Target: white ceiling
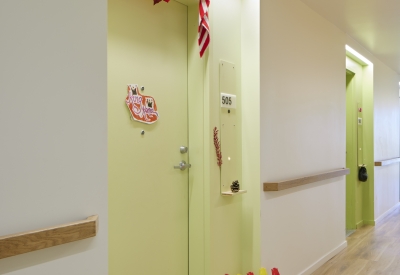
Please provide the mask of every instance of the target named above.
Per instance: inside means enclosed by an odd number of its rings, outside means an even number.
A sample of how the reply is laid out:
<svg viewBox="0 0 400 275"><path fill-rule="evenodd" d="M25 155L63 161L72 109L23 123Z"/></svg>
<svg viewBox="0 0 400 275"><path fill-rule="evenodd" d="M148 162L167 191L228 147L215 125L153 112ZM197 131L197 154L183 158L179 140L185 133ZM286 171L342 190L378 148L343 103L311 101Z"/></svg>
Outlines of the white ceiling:
<svg viewBox="0 0 400 275"><path fill-rule="evenodd" d="M300 0L312 9L344 31L357 41L384 63L400 74L400 0Z"/></svg>

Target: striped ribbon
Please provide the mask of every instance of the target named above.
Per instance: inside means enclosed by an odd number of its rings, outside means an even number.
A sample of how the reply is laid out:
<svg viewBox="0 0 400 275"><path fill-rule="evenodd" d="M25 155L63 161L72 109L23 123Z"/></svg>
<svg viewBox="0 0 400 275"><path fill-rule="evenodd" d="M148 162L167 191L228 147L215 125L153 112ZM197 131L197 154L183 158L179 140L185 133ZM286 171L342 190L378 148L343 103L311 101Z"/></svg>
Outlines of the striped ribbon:
<svg viewBox="0 0 400 275"><path fill-rule="evenodd" d="M198 37L198 41L200 53L200 57L201 57L205 54L204 53L208 47L210 42L209 25L208 11L210 3L210 0L200 0L199 5L199 16Z"/></svg>

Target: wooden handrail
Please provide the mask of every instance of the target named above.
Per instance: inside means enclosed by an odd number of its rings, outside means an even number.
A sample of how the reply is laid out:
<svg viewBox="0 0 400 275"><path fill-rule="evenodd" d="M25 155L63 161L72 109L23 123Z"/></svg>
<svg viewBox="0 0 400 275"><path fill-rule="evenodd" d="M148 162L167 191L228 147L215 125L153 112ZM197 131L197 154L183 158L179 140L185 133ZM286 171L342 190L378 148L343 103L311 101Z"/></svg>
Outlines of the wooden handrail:
<svg viewBox="0 0 400 275"><path fill-rule="evenodd" d="M98 229L98 215L88 217L86 220L78 221L58 226L50 227L42 229L4 236L0 238L0 259L9 257L46 248L80 240L96 236Z"/></svg>
<svg viewBox="0 0 400 275"><path fill-rule="evenodd" d="M341 176L346 175L350 173L350 169L346 168L343 169L335 170L324 173L309 176L300 178L277 182L270 182L264 183L263 188L264 191L279 191L311 183L324 180L327 179Z"/></svg>
<svg viewBox="0 0 400 275"><path fill-rule="evenodd" d="M375 166L385 166L396 163L400 162L400 158L392 158L394 159L389 159L380 161L376 161L375 164Z"/></svg>

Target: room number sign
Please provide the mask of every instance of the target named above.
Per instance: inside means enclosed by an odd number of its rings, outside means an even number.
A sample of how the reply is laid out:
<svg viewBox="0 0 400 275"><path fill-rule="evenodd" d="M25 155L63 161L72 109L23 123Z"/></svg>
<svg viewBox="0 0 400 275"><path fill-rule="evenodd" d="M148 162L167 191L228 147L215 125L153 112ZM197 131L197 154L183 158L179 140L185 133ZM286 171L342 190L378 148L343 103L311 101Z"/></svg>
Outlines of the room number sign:
<svg viewBox="0 0 400 275"><path fill-rule="evenodd" d="M221 108L225 108L236 109L236 95L231 94L221 93L221 98L220 96L221 104Z"/></svg>

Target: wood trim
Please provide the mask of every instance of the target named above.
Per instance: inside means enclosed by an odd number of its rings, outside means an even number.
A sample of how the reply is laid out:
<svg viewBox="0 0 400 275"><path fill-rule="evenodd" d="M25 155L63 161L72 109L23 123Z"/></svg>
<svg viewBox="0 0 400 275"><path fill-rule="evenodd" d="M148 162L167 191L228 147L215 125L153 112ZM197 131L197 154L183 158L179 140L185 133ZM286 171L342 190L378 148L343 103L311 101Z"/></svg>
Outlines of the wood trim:
<svg viewBox="0 0 400 275"><path fill-rule="evenodd" d="M389 159L381 161L379 161L375 162L375 166L385 166L396 163L400 162L400 158L392 158L394 159Z"/></svg>
<svg viewBox="0 0 400 275"><path fill-rule="evenodd" d="M263 190L266 191L279 191L311 183L337 177L346 175L350 173L350 169L346 168L343 169L335 170L324 173L308 176L306 177L293 179L284 181L276 182L268 182L263 184Z"/></svg>
<svg viewBox="0 0 400 275"><path fill-rule="evenodd" d="M62 225L31 231L16 234L8 235L0 237L0 259L9 257L46 248L80 240L96 236L98 229L98 215L88 217L86 220L78 221Z"/></svg>

